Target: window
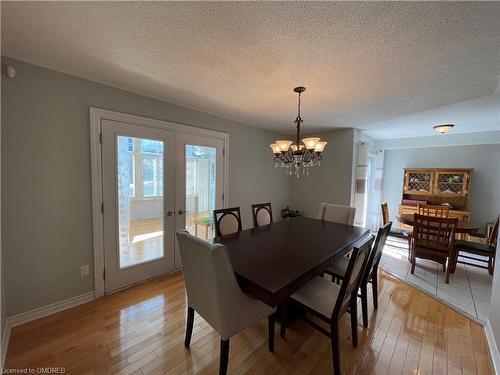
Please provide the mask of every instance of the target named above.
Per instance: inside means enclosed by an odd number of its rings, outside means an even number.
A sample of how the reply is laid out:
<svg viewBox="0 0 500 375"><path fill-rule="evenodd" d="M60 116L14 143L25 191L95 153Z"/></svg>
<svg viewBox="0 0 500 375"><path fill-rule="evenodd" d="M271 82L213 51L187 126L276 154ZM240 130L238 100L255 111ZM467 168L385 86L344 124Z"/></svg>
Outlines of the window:
<svg viewBox="0 0 500 375"><path fill-rule="evenodd" d="M127 178L130 198L140 199L162 197L163 195L163 142L161 141L119 136L118 141L122 148L122 159L127 165L125 178Z"/></svg>

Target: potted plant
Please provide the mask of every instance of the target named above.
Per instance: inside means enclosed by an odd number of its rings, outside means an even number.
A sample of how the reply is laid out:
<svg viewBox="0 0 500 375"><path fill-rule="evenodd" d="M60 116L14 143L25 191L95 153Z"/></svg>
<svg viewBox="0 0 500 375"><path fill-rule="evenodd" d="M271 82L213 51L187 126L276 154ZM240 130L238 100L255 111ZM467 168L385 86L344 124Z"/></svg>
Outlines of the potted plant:
<svg viewBox="0 0 500 375"><path fill-rule="evenodd" d="M287 206L281 210L281 217L284 219L296 217L300 217L304 215L302 211L297 210L293 210L288 207L290 206Z"/></svg>

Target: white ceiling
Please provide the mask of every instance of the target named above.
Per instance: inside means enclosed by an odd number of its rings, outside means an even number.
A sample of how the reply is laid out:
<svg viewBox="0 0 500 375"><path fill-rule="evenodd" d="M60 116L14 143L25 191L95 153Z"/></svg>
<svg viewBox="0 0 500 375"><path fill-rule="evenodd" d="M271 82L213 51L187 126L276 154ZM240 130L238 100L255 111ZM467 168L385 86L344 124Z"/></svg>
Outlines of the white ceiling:
<svg viewBox="0 0 500 375"><path fill-rule="evenodd" d="M490 95L494 92L500 76L500 2L348 2L325 3L313 2L43 2L2 2L2 51L3 55L125 89L262 127L292 133L296 107L293 86L302 85L308 88L303 98L304 131L341 127L358 127L377 137L400 137L412 127L395 118ZM419 122L416 116L413 128L428 128L435 121ZM441 116L443 122L457 122L454 111ZM478 119L473 125L488 130L491 122ZM470 125L457 126L455 132L475 131Z"/></svg>
<svg viewBox="0 0 500 375"><path fill-rule="evenodd" d="M441 124L452 123L456 126L452 129L452 133L471 133L500 130L500 92L495 94L450 105L432 109L424 112L416 113L379 122L370 124L364 132L373 138L378 139L383 139L404 138L437 135L432 128L435 124Z"/></svg>

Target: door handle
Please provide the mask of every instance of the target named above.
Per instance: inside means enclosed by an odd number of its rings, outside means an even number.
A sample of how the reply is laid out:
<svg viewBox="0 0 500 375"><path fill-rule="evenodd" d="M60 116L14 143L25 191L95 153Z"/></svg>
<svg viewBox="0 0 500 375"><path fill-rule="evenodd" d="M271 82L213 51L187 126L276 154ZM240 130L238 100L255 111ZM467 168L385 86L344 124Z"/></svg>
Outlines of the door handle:
<svg viewBox="0 0 500 375"><path fill-rule="evenodd" d="M166 216L172 216L173 212L172 214L172 211L167 211Z"/></svg>
<svg viewBox="0 0 500 375"><path fill-rule="evenodd" d="M185 214L184 213L184 211L182 210L178 210L178 214L181 215Z"/></svg>

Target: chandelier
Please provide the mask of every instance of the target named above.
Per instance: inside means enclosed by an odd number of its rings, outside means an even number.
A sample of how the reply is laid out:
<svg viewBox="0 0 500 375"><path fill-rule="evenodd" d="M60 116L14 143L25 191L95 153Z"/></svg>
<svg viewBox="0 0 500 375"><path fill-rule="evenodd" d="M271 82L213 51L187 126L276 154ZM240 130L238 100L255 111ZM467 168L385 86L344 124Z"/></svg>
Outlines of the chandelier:
<svg viewBox="0 0 500 375"><path fill-rule="evenodd" d="M318 137L305 138L301 140L300 126L303 121L301 117L301 94L307 89L304 87L297 87L292 90L298 94L298 114L295 120L297 130L295 142L286 140L278 140L274 143L270 145L275 156L275 167L284 167L285 173L290 175L295 174L298 179L301 173L307 175L309 174L309 168L319 166L322 158L321 154L326 146L327 142L322 142Z"/></svg>

